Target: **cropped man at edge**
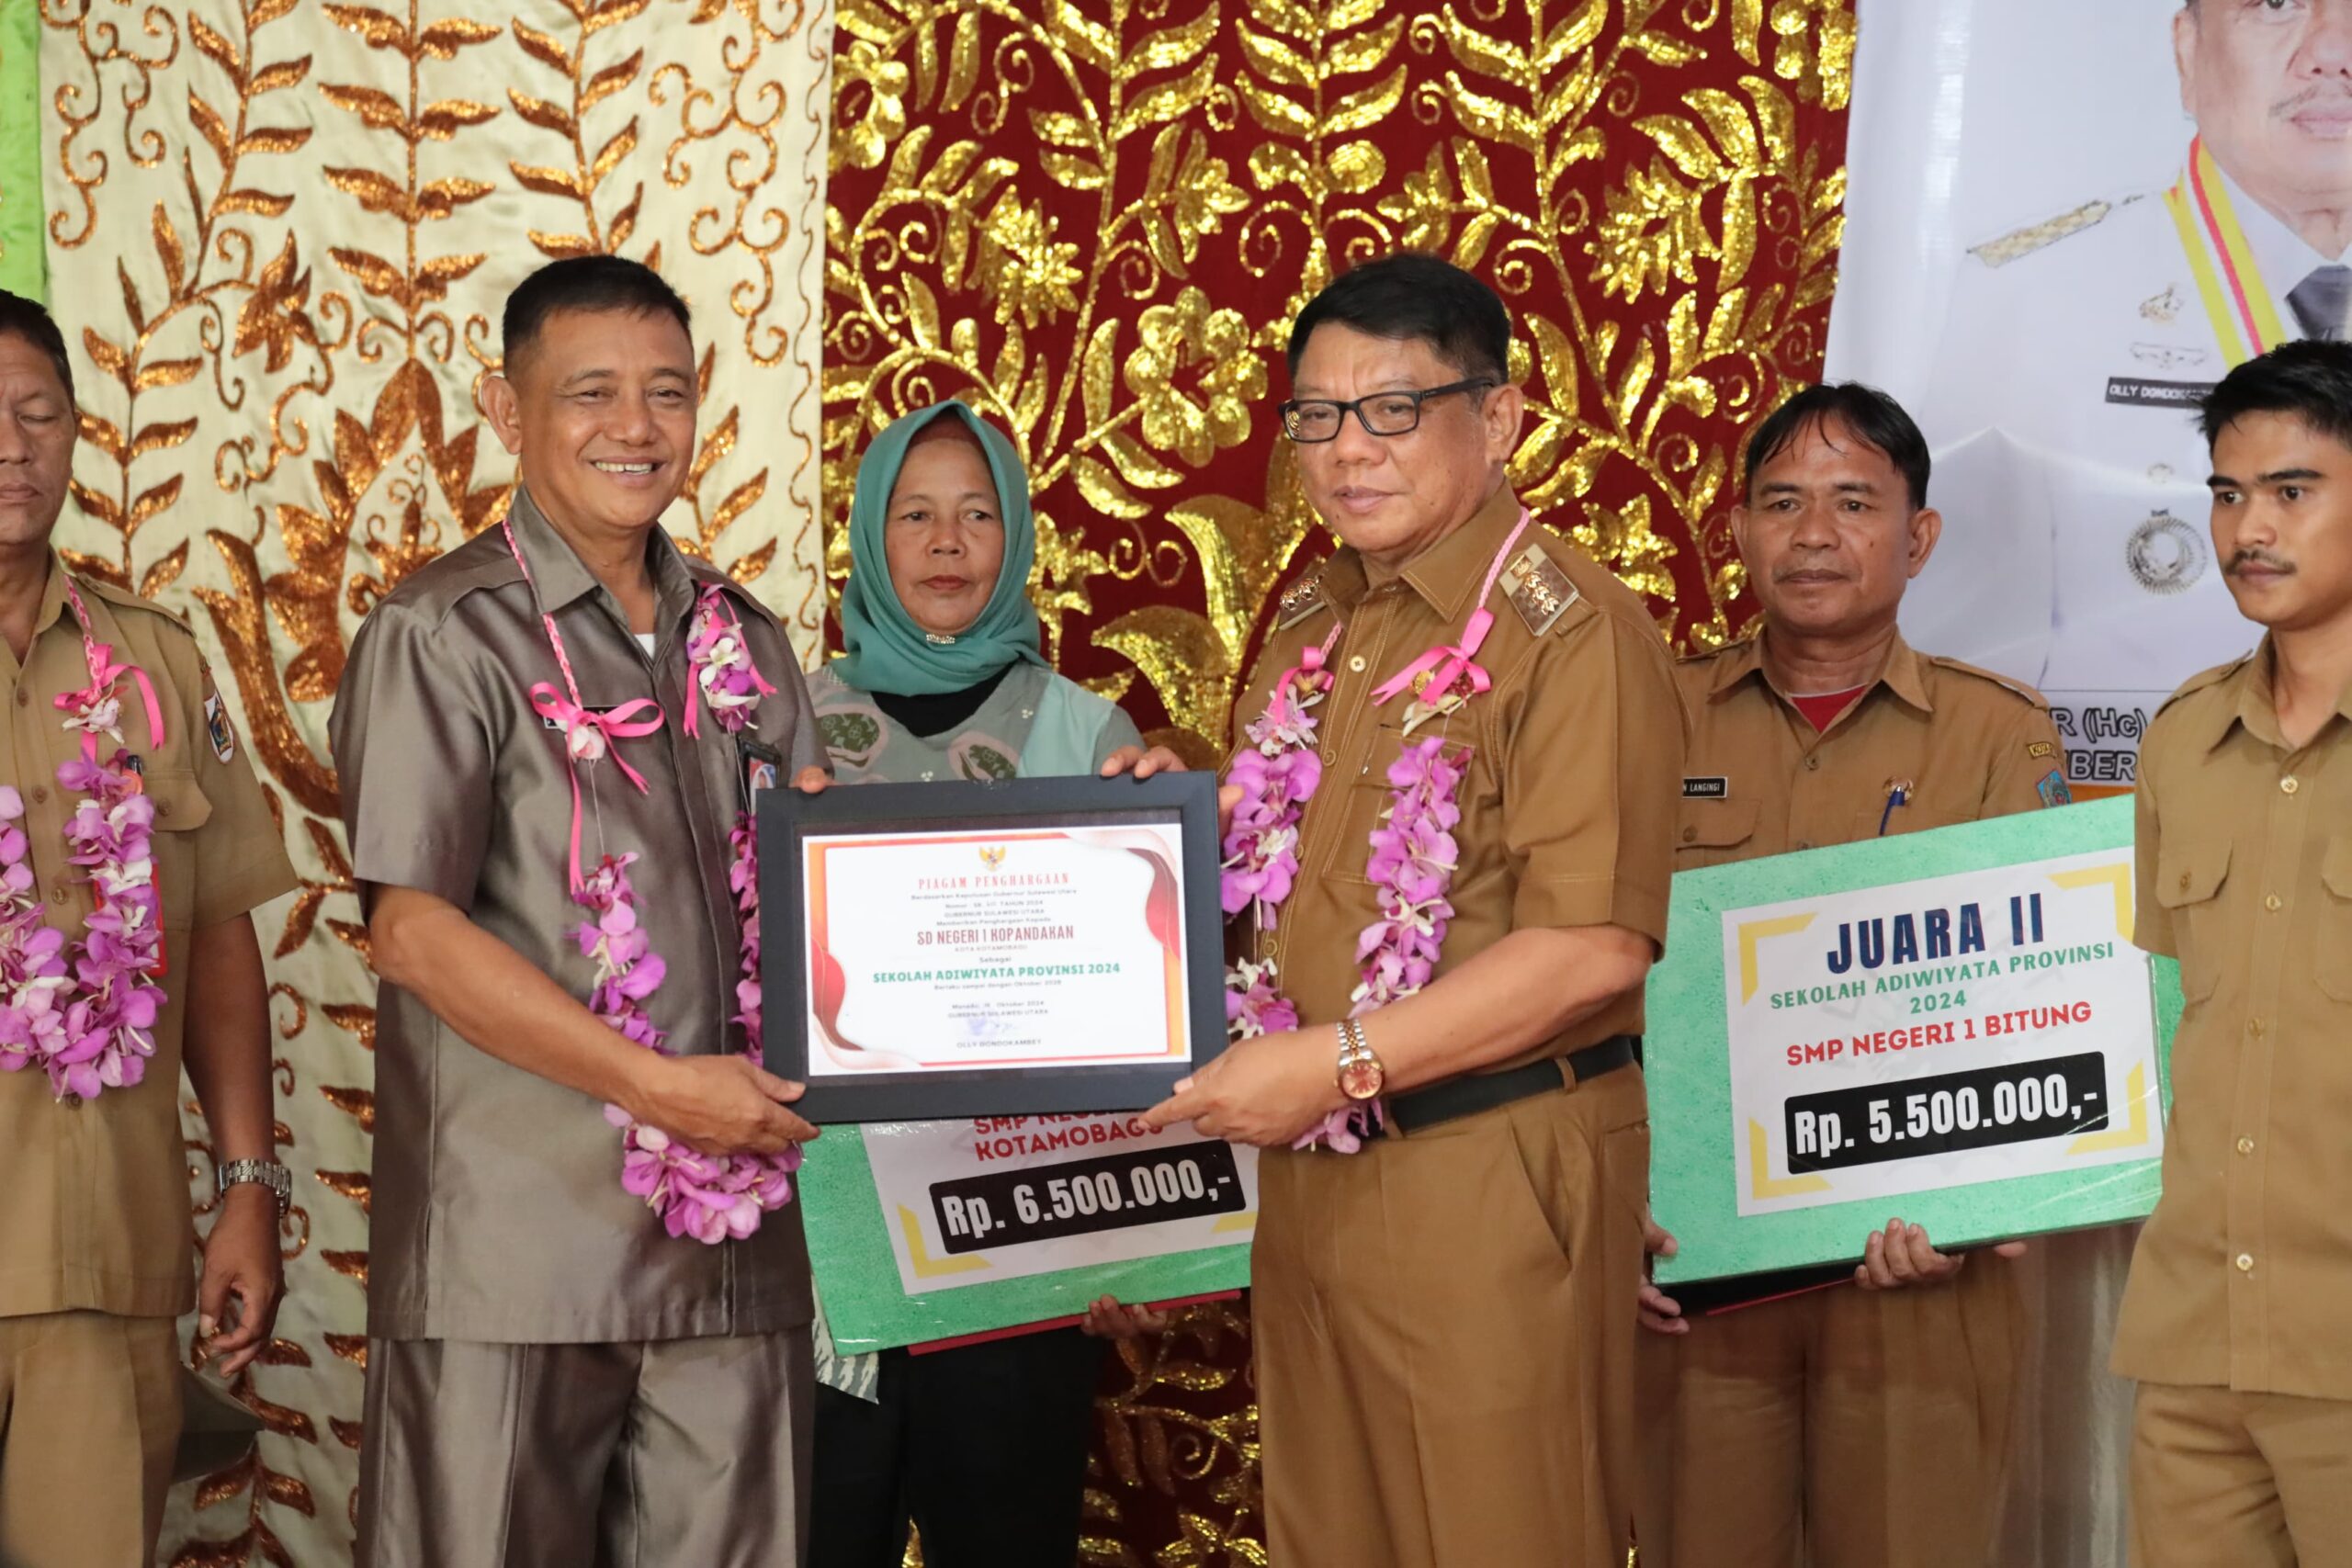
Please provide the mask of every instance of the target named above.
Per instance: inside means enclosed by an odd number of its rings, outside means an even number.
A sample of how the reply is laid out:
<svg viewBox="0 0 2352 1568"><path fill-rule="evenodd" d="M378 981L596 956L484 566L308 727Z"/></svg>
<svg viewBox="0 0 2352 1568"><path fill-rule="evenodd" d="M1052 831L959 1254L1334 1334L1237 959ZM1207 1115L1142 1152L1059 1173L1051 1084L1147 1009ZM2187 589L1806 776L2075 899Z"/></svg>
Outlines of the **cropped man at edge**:
<svg viewBox="0 0 2352 1568"><path fill-rule="evenodd" d="M174 615L108 582L69 570L51 543L67 495L78 421L65 337L40 304L0 290L0 629L9 695L0 760L0 1562L11 1568L85 1568L153 1562L183 1413L176 1317L196 1307L198 1349L233 1377L267 1345L282 1286L278 1230L290 1179L275 1158L266 989L251 909L296 886L277 828L193 634ZM213 1144L220 1195L197 1285L180 1092L184 1064Z"/></svg>
<svg viewBox="0 0 2352 1568"><path fill-rule="evenodd" d="M1677 840L1678 868L1697 868L2066 804L2064 759L2047 706L2030 688L1910 648L1895 629L1901 599L1937 546L1943 520L1928 503L1928 447L1907 412L1880 391L1848 382L1802 390L1756 427L1747 446L1745 492L1731 525L1762 615L1755 636L1676 666L1692 729ZM1991 1255L1938 1253L1921 1227L1892 1217L1883 1230L1856 1238L1858 1267L1739 1280L1677 1300L1644 1288L1643 1382L1650 1468L1639 1532L1644 1568L1981 1568L1989 1562L2007 1448L2021 1313L2007 1243Z"/></svg>

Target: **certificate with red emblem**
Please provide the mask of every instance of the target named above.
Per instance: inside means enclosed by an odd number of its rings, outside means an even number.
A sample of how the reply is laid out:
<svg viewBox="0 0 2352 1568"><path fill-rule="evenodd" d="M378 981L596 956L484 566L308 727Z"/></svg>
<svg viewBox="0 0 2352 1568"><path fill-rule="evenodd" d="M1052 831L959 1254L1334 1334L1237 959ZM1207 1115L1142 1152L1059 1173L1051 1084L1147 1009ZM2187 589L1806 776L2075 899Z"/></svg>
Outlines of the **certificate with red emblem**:
<svg viewBox="0 0 2352 1568"><path fill-rule="evenodd" d="M763 1010L775 1071L809 1084L799 1110L816 1121L865 1121L1117 1110L1150 1104L1224 1044L1212 776L854 785L810 796L775 792L763 795L760 852L763 909L788 913L788 940L767 942Z"/></svg>

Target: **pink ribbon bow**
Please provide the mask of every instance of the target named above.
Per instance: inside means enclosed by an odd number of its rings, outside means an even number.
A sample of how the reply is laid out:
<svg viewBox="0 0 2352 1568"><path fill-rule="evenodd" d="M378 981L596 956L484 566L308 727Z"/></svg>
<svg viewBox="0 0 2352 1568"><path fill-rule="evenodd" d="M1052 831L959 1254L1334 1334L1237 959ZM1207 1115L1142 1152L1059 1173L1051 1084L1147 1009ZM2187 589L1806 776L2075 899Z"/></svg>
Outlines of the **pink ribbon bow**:
<svg viewBox="0 0 2352 1568"><path fill-rule="evenodd" d="M1491 688L1491 676L1475 659L1494 622L1493 613L1484 606L1516 542L1530 524L1530 514L1522 508L1518 522L1489 566L1480 592L1477 607L1466 621L1459 643L1433 646L1373 693L1375 705L1383 705L1411 687L1416 676L1430 672L1420 694L1431 708L1459 685L1467 685L1466 696L1481 695Z"/></svg>
<svg viewBox="0 0 2352 1568"><path fill-rule="evenodd" d="M571 890L577 895L585 886L580 864L584 810L577 770L582 762L593 763L608 755L639 794L650 794L646 781L620 754L614 741L651 735L661 729L665 718L657 703L642 697L605 712L590 710L544 681L529 688L529 699L536 713L561 727L572 797L569 869ZM651 718L637 716L650 708Z"/></svg>
<svg viewBox="0 0 2352 1568"><path fill-rule="evenodd" d="M160 704L150 677L141 667L114 660L112 645L96 641L87 612L74 585L69 579L64 589L83 632L85 660L91 684L84 690L59 694L52 700L56 709L66 712L86 709L107 698L117 679L127 673L133 678L141 696L149 726L151 748L161 750L165 735Z"/></svg>

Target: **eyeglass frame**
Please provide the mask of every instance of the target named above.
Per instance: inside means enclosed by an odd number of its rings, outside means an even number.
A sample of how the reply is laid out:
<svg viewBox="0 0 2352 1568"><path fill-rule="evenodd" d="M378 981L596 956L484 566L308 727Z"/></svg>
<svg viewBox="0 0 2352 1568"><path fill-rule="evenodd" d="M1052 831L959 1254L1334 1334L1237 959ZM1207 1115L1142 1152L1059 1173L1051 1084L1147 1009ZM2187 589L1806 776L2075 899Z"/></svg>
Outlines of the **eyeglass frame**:
<svg viewBox="0 0 2352 1568"><path fill-rule="evenodd" d="M1288 400L1278 405L1277 412L1286 439L1296 445L1325 445L1339 438L1348 414L1353 412L1365 434L1383 440L1408 434L1419 429L1424 402L1435 398L1478 389L1492 390L1502 384L1494 378L1480 376L1422 390L1385 390L1346 401L1327 399ZM1408 397L1414 402L1414 422L1401 430L1385 432L1373 429L1362 405L1376 399ZM1327 437L1302 439L1293 429L1294 416L1304 406L1332 407L1339 412L1332 434Z"/></svg>

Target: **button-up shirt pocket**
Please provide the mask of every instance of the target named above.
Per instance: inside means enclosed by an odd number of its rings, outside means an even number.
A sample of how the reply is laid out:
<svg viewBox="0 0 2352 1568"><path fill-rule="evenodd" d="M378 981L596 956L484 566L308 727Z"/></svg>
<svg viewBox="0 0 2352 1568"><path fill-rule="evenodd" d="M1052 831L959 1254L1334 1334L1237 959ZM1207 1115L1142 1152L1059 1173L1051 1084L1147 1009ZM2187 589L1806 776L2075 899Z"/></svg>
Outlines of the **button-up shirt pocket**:
<svg viewBox="0 0 2352 1568"><path fill-rule="evenodd" d="M2193 1006L2211 998L2220 976L2229 937L2223 926L2222 892L2227 881L2232 845L2224 839L2161 843L2154 895L2170 915L2182 959L2181 982L2185 1004Z"/></svg>
<svg viewBox="0 0 2352 1568"><path fill-rule="evenodd" d="M152 769L143 781L144 791L154 804L151 848L161 902L161 926L166 932L184 933L191 928L195 905L195 878L198 873L197 831L209 820L214 807L192 773Z"/></svg>
<svg viewBox="0 0 2352 1568"><path fill-rule="evenodd" d="M2323 855L2319 871L2324 889L2314 915L2317 981L2321 991L2338 1002L2352 1002L2352 834L2333 838Z"/></svg>
<svg viewBox="0 0 2352 1568"><path fill-rule="evenodd" d="M1680 805L1675 844L1678 869L1693 869L1747 857L1745 847L1754 835L1758 815L1758 802L1753 799L1687 799Z"/></svg>

